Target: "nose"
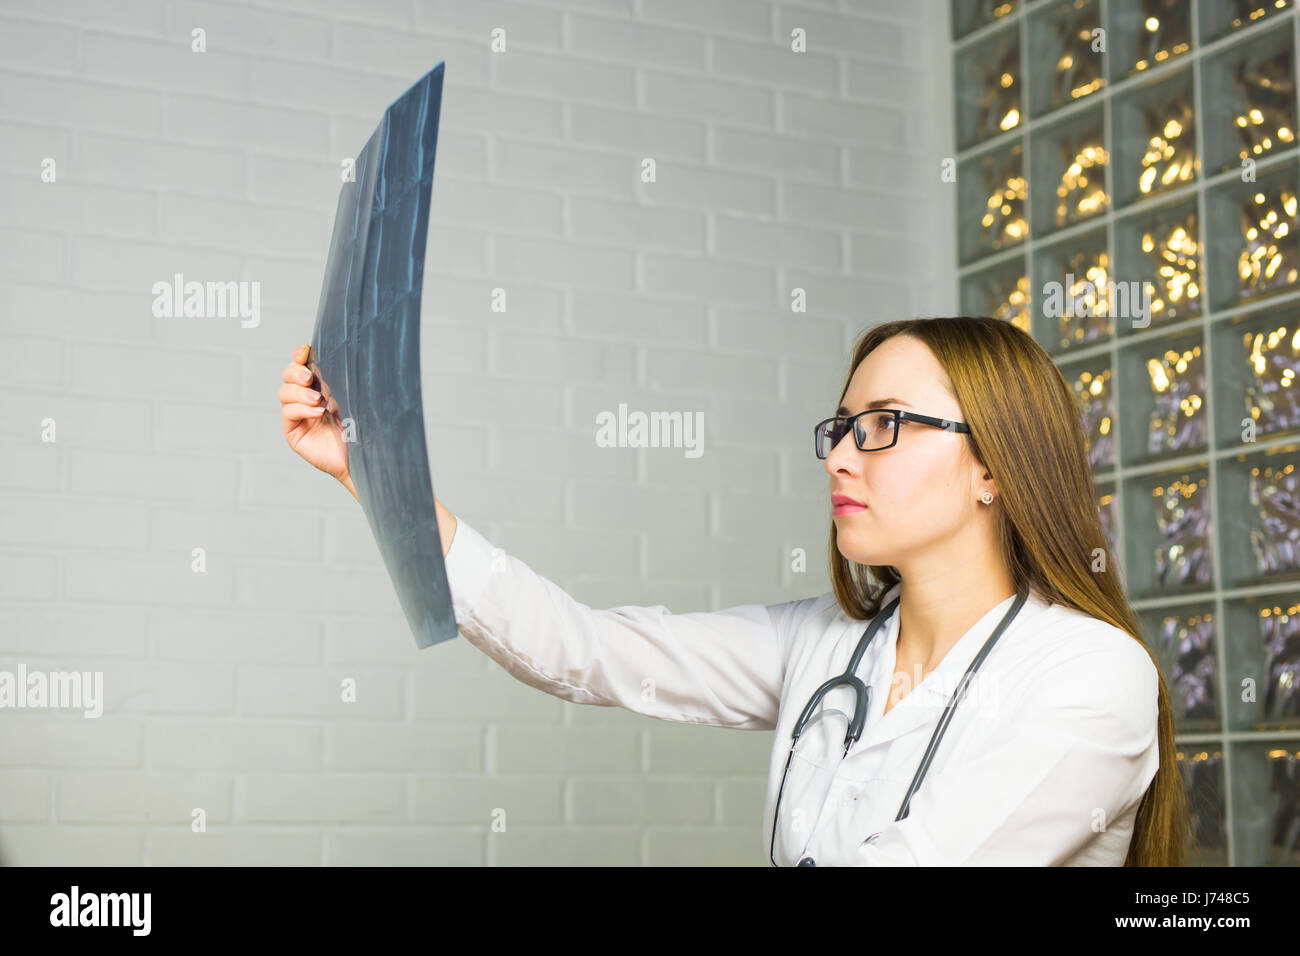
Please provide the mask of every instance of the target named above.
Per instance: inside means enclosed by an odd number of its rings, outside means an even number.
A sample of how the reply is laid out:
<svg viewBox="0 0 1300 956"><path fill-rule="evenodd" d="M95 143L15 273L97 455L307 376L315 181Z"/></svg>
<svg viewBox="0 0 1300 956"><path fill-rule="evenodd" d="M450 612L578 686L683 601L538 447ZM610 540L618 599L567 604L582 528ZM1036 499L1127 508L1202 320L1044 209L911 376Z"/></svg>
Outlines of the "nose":
<svg viewBox="0 0 1300 956"><path fill-rule="evenodd" d="M843 435L838 443L833 447L824 460L824 467L827 473L832 477L837 474L860 475L863 453L858 450L852 429Z"/></svg>

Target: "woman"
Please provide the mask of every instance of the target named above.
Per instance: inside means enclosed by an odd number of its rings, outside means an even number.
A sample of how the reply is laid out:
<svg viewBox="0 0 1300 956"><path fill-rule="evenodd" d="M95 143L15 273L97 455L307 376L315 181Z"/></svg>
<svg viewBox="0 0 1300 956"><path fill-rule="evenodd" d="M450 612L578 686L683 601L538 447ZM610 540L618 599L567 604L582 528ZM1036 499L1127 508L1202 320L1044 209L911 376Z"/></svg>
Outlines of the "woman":
<svg viewBox="0 0 1300 956"><path fill-rule="evenodd" d="M1058 369L1032 337L999 319L962 317L894 321L869 329L856 344L836 415L815 426L815 449L829 477L831 592L799 601L676 614L661 606L590 609L435 503L455 615L461 634L524 682L573 702L622 707L656 718L746 729L775 729L763 837L764 855L775 865L1181 865L1189 829L1166 685L1138 630L1104 539L1077 404ZM345 445L311 388L304 346L286 369L280 395L287 441L300 455L349 486Z"/></svg>

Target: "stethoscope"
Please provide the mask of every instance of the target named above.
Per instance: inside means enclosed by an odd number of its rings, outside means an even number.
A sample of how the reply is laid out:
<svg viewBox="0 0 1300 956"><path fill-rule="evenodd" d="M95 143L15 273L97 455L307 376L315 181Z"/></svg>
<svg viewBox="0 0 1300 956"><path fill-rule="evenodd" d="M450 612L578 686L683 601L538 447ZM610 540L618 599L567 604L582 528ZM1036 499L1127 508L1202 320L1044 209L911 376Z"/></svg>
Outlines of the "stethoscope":
<svg viewBox="0 0 1300 956"><path fill-rule="evenodd" d="M796 745L817 705L828 692L842 685L847 685L854 691L856 699L854 713L845 735L843 759L861 736L870 704L870 688L855 674L866 651L876 634L890 617L899 603L901 594L876 615L860 639L844 673L825 682L814 692L794 726L791 746L784 770L774 813L770 851L771 866L775 866L774 849L781 797ZM894 820L902 820L908 815L910 800L919 787L955 710L975 672L1027 599L1029 591L1022 589L1018 593L1015 601L969 666L947 703ZM815 866L815 860L805 855L796 865Z"/></svg>

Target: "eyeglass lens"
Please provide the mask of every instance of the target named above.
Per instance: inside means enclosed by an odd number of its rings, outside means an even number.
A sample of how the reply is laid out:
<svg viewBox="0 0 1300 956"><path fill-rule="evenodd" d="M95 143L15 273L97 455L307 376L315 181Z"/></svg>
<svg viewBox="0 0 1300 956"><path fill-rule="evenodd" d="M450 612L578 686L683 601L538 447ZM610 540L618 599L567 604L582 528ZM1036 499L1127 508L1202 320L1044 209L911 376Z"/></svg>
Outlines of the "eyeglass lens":
<svg viewBox="0 0 1300 956"><path fill-rule="evenodd" d="M856 442L860 450L867 451L889 446L893 440L895 425L894 415L888 411L878 411L858 416L855 420ZM826 422L817 432L817 457L824 459L844 436L847 430L847 418L837 417Z"/></svg>

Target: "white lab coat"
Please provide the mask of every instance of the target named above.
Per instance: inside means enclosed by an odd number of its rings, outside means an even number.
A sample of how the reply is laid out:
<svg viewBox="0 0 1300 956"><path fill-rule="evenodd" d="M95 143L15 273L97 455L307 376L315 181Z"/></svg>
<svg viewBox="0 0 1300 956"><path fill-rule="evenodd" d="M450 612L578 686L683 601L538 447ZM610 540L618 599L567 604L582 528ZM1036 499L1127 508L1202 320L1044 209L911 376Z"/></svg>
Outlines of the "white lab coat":
<svg viewBox="0 0 1300 956"><path fill-rule="evenodd" d="M895 664L898 611L876 635L857 673L873 690L862 739L843 761L841 743L828 747L824 773L793 764L782 799L782 819L803 819L776 835L776 863L794 864L802 844L818 865L1123 865L1139 801L1158 769L1157 672L1143 647L1122 630L1032 593L990 652L956 710L904 821L893 820L952 691L979 649L1016 598L1008 598L985 614L946 654L939 665L882 717ZM661 605L591 609L460 520L445 565L460 633L521 681L572 702L620 707L665 720L777 732L771 757L759 861L768 862L773 816L794 722L817 687L843 672L868 622L849 619L829 594L774 605L750 604L712 612L673 613ZM798 806L807 780L831 781L809 804ZM852 713L850 692L840 688L826 702ZM886 594L885 607L900 591L897 584Z"/></svg>

